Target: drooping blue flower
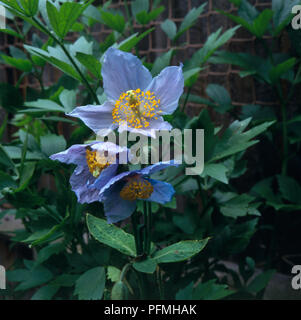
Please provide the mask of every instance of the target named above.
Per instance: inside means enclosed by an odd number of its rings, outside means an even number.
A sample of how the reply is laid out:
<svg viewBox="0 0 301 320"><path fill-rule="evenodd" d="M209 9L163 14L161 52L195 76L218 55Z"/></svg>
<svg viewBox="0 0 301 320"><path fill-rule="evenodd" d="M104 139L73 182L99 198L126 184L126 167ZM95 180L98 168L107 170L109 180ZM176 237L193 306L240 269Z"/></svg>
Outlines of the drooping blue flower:
<svg viewBox="0 0 301 320"><path fill-rule="evenodd" d="M103 85L107 100L103 105L88 105L75 108L69 115L80 119L97 134L101 134L102 130L112 130L118 128L119 132L125 130L155 137L155 130L169 130L172 128L170 124L164 120L162 116L168 114L172 114L178 106L179 99L183 92L184 84L184 80L182 70L182 66L172 66L164 68L159 75L153 78L150 73L136 56L111 47L106 52L103 60L102 69Z"/></svg>
<svg viewBox="0 0 301 320"><path fill-rule="evenodd" d="M110 142L93 142L95 143L75 145L64 151L50 156L50 159L69 164L75 164L76 168L70 178L70 183L80 203L90 203L95 201L99 201L99 189L91 186L97 182L98 187L105 186L108 181L115 175L118 167L118 157L123 153L128 154L128 149L124 147L120 147Z"/></svg>
<svg viewBox="0 0 301 320"><path fill-rule="evenodd" d="M168 162L161 162L147 167L140 170L136 170L123 172L115 176L108 181L105 186L100 186L99 181L95 181L93 187L100 189L99 195L101 200L104 204L104 210L108 223L115 223L129 217L134 211L136 207L136 201L141 200L155 202L163 204L170 202L175 192L174 188L169 183L149 178L149 176L156 172L177 164L172 161Z"/></svg>

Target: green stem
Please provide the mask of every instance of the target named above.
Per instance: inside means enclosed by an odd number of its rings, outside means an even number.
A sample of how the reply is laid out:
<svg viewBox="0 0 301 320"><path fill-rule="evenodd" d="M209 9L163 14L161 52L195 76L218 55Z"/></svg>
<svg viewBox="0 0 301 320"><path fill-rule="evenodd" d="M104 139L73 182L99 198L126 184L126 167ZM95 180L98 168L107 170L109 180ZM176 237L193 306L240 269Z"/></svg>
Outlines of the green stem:
<svg viewBox="0 0 301 320"><path fill-rule="evenodd" d="M95 102L95 103L100 104L100 103L96 94L90 85L88 81L81 71L72 57L62 42L58 39L49 31L34 17L32 17L32 19L41 29L59 45L66 55L75 69L78 73L82 80L85 85L90 92Z"/></svg>
<svg viewBox="0 0 301 320"><path fill-rule="evenodd" d="M151 202L147 203L148 202L144 201L144 223L145 227L144 238L144 253L147 257L150 253L151 241Z"/></svg>
<svg viewBox="0 0 301 320"><path fill-rule="evenodd" d="M141 233L143 226L144 225L139 225L139 221L138 220L139 218L137 212L138 211L134 212L131 218L133 228L134 238L135 238L136 252L137 256L139 256L143 254L143 244L141 240Z"/></svg>
<svg viewBox="0 0 301 320"><path fill-rule="evenodd" d="M120 276L120 281L123 281L127 273L131 266L131 264L129 263L125 265L122 270Z"/></svg>
<svg viewBox="0 0 301 320"><path fill-rule="evenodd" d="M146 254L148 255L150 254L151 244L151 238L152 220L152 206L151 202L148 202L147 205L148 209L147 212L147 224L148 240L146 250Z"/></svg>
<svg viewBox="0 0 301 320"><path fill-rule="evenodd" d="M188 101L188 99L192 89L192 87L189 87L187 93L185 97L185 99L182 110L184 113L186 105Z"/></svg>

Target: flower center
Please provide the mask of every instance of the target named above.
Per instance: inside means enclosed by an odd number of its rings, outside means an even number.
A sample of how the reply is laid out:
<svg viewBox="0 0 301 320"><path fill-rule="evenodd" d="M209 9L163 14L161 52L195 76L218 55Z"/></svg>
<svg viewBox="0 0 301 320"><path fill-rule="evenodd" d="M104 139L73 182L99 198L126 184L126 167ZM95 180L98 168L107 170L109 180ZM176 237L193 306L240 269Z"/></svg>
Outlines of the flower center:
<svg viewBox="0 0 301 320"><path fill-rule="evenodd" d="M154 189L151 183L145 179L139 178L133 177L135 178L130 178L129 182L124 186L120 192L120 195L122 199L132 201L138 199L148 199L152 193Z"/></svg>
<svg viewBox="0 0 301 320"><path fill-rule="evenodd" d="M116 100L115 106L112 112L113 122L119 125L126 124L131 127L136 129L143 128L147 128L150 124L150 118L158 119L157 115L158 116L162 111L158 109L161 100L156 98L153 92L147 91L146 92L142 91L139 88L135 90L130 90L125 93L122 93L117 101Z"/></svg>
<svg viewBox="0 0 301 320"><path fill-rule="evenodd" d="M106 156L103 155L103 157L98 151L94 151L92 150L87 148L86 151L86 159L89 170L92 175L96 178L99 176L102 171L103 170L109 166L110 164Z"/></svg>

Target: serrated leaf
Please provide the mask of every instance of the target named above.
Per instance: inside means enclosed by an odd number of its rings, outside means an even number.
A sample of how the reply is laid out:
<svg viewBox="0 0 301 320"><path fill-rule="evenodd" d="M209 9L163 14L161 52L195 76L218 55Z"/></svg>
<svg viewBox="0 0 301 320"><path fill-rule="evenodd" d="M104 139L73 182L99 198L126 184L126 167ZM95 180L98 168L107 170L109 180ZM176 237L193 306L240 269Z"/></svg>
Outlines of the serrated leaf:
<svg viewBox="0 0 301 320"><path fill-rule="evenodd" d="M121 270L120 270L117 268L113 266L108 266L107 271L107 278L113 282L116 282L120 280Z"/></svg>

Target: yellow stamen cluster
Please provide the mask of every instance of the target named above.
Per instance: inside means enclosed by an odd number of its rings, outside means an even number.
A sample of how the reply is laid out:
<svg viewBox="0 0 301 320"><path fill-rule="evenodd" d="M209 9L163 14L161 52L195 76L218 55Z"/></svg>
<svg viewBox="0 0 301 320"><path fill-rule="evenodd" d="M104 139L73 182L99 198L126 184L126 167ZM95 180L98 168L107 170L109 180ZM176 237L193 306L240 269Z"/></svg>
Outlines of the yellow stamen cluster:
<svg viewBox="0 0 301 320"><path fill-rule="evenodd" d="M103 170L109 166L110 164L108 161L107 157L100 155L101 154L97 151L95 151L88 149L86 149L86 159L89 170L94 177L97 178Z"/></svg>
<svg viewBox="0 0 301 320"><path fill-rule="evenodd" d="M148 181L141 178L133 178L124 186L120 192L120 196L125 200L134 201L132 200L141 199L148 199L152 193L154 189L151 183Z"/></svg>
<svg viewBox="0 0 301 320"><path fill-rule="evenodd" d="M158 119L158 115L163 111L158 110L160 103L160 99L157 100L153 92L147 91L146 92L142 91L139 88L135 90L130 90L125 93L122 93L117 101L116 100L115 106L112 112L113 122L119 125L126 124L130 127L137 129L149 127L151 118Z"/></svg>

